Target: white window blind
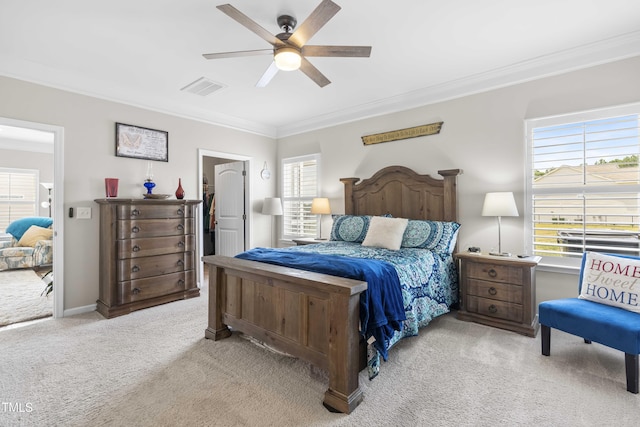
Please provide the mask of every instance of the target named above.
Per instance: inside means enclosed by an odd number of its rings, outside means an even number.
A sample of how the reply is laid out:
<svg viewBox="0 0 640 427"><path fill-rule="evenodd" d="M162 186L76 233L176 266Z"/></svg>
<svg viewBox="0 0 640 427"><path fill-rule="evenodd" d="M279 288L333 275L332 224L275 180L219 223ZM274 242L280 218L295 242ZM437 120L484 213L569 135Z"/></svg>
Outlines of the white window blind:
<svg viewBox="0 0 640 427"><path fill-rule="evenodd" d="M38 182L39 174L38 170L18 169L0 168L0 232L4 233L8 225L15 220L27 216L36 216L37 212Z"/></svg>
<svg viewBox="0 0 640 427"><path fill-rule="evenodd" d="M584 251L589 251L635 255L640 255L640 170L638 162L640 157L640 104L549 119L532 120L528 125L530 172L529 181L531 226L530 244L532 252L543 257L570 258L581 258Z"/></svg>
<svg viewBox="0 0 640 427"><path fill-rule="evenodd" d="M282 163L282 180L283 218L283 239L289 239L303 237L317 237L318 220L317 216L310 213L312 200L319 195L318 183L319 155L300 157L284 159Z"/></svg>

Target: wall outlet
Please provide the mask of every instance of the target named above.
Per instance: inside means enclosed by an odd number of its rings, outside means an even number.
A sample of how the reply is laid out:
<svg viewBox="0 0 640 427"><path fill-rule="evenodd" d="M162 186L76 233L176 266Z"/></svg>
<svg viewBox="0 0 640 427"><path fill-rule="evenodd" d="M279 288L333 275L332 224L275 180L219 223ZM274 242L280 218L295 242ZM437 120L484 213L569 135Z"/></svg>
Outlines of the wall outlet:
<svg viewBox="0 0 640 427"><path fill-rule="evenodd" d="M79 219L90 219L91 217L91 207L77 207L76 210L76 218Z"/></svg>

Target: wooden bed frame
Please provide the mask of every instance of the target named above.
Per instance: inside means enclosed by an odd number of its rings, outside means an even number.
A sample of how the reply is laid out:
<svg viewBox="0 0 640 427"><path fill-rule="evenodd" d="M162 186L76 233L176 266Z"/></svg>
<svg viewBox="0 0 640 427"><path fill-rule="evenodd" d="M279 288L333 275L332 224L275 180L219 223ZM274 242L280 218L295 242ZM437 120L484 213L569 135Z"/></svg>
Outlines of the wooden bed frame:
<svg viewBox="0 0 640 427"><path fill-rule="evenodd" d="M331 411L349 413L359 404L363 397L358 377L365 364L359 330L359 295L368 287L365 282L218 255L204 256L203 260L209 267L209 300L208 327L205 331L205 338L218 340L228 337L232 329L254 337L268 345L300 358L328 371L329 387L325 394L323 404ZM390 214L395 217L449 221L457 221L456 194L456 177L462 172L458 169L437 171L444 179L436 179L426 175L419 175L406 167L392 166L383 169L358 184L359 178L342 178L345 188L345 213L353 215L375 215Z"/></svg>

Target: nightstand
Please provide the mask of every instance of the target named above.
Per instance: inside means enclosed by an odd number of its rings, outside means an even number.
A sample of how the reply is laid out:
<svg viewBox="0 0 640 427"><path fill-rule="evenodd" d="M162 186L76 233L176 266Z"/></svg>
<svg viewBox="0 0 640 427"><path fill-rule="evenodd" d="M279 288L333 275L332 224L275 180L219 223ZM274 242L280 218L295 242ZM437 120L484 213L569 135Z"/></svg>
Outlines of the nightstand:
<svg viewBox="0 0 640 427"><path fill-rule="evenodd" d="M320 243L324 243L328 241L327 239L322 239L322 240L314 238L301 238L297 239L292 239L293 242L298 246L313 244Z"/></svg>
<svg viewBox="0 0 640 427"><path fill-rule="evenodd" d="M539 328L538 318L535 305L535 269L541 258L537 256L523 258L494 256L476 253L459 253L454 255L459 263L459 277L461 302L457 317L462 320L476 322L520 333L528 336L535 337Z"/></svg>

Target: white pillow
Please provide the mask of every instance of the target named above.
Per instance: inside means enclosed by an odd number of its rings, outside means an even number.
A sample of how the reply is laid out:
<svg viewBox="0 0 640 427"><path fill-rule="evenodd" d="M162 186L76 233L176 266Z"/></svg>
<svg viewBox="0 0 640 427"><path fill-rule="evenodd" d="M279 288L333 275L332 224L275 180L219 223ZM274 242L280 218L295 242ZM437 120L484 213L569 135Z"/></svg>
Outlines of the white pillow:
<svg viewBox="0 0 640 427"><path fill-rule="evenodd" d="M581 292L579 298L617 307L640 314L640 259L608 255L592 252L587 252L584 257L582 272Z"/></svg>
<svg viewBox="0 0 640 427"><path fill-rule="evenodd" d="M371 220L366 236L361 246L379 247L394 250L400 249L404 232L408 223L408 219L400 218L392 218L373 216Z"/></svg>

